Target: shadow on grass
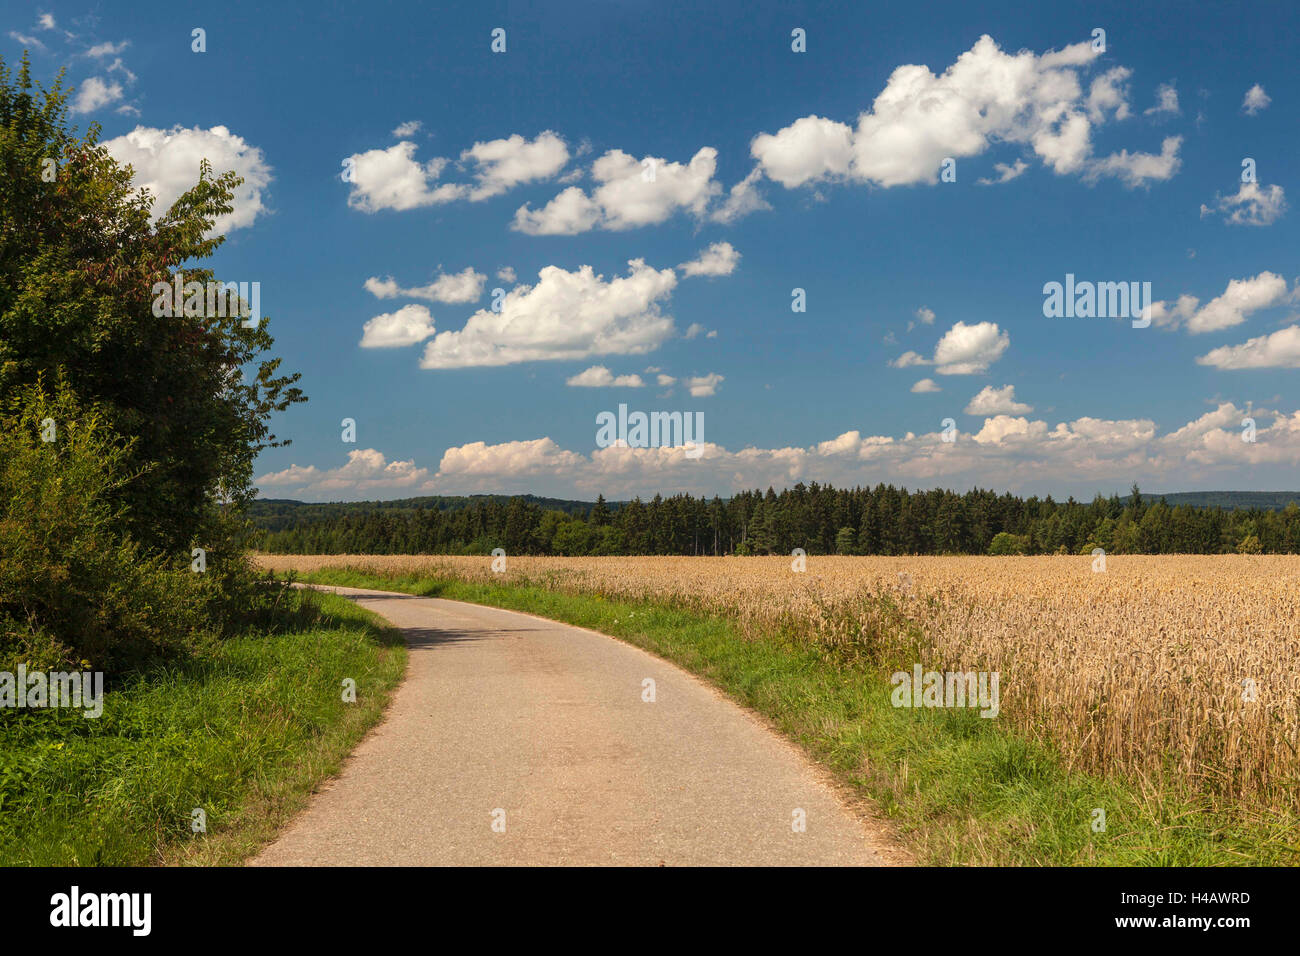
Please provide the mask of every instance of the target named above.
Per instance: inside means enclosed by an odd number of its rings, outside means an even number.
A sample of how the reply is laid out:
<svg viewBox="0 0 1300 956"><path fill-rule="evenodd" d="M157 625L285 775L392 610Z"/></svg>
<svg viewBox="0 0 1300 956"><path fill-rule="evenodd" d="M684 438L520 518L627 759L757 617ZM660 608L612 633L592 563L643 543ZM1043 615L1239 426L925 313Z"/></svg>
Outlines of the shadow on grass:
<svg viewBox="0 0 1300 956"><path fill-rule="evenodd" d="M340 597L319 594L311 628L283 633L250 633L207 644L185 660L141 669L105 692L102 715L94 720L57 710L0 716L0 865L155 865L159 863L237 864L269 840L379 719L406 666L403 636L371 613ZM348 679L355 683L355 703L340 692Z"/></svg>

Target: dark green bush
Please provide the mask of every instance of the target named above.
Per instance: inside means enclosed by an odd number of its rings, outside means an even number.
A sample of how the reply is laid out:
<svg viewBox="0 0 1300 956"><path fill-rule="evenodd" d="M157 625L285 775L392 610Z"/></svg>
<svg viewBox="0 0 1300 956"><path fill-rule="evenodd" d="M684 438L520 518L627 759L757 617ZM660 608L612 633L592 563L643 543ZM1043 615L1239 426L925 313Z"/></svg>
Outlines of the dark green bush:
<svg viewBox="0 0 1300 956"><path fill-rule="evenodd" d="M123 534L120 506L112 506L113 492L136 477L125 469L130 444L109 433L98 410L81 408L63 381L50 391L42 382L19 391L0 412L0 669L10 670L21 661L34 668L87 663L98 669L113 669L183 650L188 638L205 622L205 600L193 581L162 558L143 556L138 546Z"/></svg>
<svg viewBox="0 0 1300 956"><path fill-rule="evenodd" d="M19 391L0 411L0 670L12 670L19 662L45 669L65 664L114 671L191 652L199 642L256 627L268 631L312 626L316 607L309 596L256 571L245 549L246 525L237 517L213 507L194 545L206 551L204 572L192 571L192 551L171 555L149 555L130 536L118 490L139 476L127 470L131 442L111 434L99 409L82 407L62 380L52 390L42 382Z"/></svg>

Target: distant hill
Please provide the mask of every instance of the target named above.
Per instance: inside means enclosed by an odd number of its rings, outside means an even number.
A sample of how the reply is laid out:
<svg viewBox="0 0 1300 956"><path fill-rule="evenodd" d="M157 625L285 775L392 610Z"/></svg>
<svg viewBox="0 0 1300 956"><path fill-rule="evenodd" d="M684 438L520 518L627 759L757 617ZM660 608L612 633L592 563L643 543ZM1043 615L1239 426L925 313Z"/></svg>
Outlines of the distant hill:
<svg viewBox="0 0 1300 956"><path fill-rule="evenodd" d="M1222 508L1226 510L1242 510L1257 509L1279 511L1294 500L1300 506L1300 491L1282 492L1222 491L1202 491L1198 492L1179 492L1162 494L1142 492L1142 499L1149 504L1159 500L1163 497L1170 506L1187 505L1198 507ZM1126 502L1130 500L1127 496L1122 500Z"/></svg>

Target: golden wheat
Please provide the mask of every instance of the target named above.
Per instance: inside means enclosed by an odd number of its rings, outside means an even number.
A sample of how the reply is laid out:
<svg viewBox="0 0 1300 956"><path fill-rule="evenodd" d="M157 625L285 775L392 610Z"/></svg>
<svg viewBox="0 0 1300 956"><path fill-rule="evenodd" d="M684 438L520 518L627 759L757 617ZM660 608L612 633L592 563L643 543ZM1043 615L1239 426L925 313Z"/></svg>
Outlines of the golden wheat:
<svg viewBox="0 0 1300 956"><path fill-rule="evenodd" d="M381 573L410 572L474 581L533 583L577 593L666 601L733 618L750 637L776 629L823 644L851 646L869 634L890 663L914 660L929 669L999 671L1002 720L1055 745L1071 766L1164 781L1173 773L1210 796L1291 810L1300 809L1297 750L1300 741L1300 556L1108 556L1105 572L1094 572L1092 557L808 557L804 573L793 571L791 558L509 558L506 574L493 573L488 557L344 556L262 556L264 566L280 570L347 566ZM919 648L904 631L924 636Z"/></svg>

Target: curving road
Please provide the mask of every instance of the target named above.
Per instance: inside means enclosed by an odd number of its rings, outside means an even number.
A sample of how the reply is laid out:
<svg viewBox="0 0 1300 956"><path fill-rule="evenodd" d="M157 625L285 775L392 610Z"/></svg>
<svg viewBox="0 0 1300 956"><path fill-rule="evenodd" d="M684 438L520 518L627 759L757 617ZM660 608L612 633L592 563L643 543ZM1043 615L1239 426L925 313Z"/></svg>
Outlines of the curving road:
<svg viewBox="0 0 1300 956"><path fill-rule="evenodd" d="M351 588L329 588L382 615L402 630L410 648L408 671L384 719L280 837L251 862L257 865L881 865L898 858L800 752L722 694L669 663L609 636L519 613L446 600ZM644 701L646 678L654 681L654 702ZM795 832L796 810L802 811L806 829Z"/></svg>

